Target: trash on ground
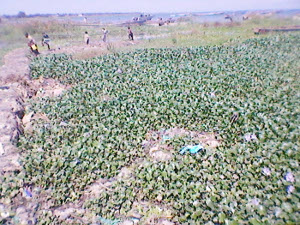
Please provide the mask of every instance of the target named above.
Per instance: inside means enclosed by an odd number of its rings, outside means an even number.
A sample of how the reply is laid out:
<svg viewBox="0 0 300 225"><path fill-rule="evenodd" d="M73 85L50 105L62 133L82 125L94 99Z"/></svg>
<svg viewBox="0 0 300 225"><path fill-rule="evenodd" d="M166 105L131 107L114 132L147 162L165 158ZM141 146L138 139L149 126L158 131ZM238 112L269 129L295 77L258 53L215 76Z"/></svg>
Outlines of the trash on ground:
<svg viewBox="0 0 300 225"><path fill-rule="evenodd" d="M294 182L295 180L293 174L290 172L288 172L285 177L285 180L289 182Z"/></svg>
<svg viewBox="0 0 300 225"><path fill-rule="evenodd" d="M293 192L294 192L295 188L294 186L290 185L287 187L287 193L289 194Z"/></svg>
<svg viewBox="0 0 300 225"><path fill-rule="evenodd" d="M254 134L246 134L244 137L247 142L254 141L258 140L257 139L256 135Z"/></svg>
<svg viewBox="0 0 300 225"><path fill-rule="evenodd" d="M265 167L265 169L264 167L262 171L264 175L269 176L271 175L271 170L270 169Z"/></svg>
<svg viewBox="0 0 300 225"><path fill-rule="evenodd" d="M29 190L25 189L24 192L27 197L32 197L32 194Z"/></svg>
<svg viewBox="0 0 300 225"><path fill-rule="evenodd" d="M257 206L260 204L260 200L258 199L252 199L251 201L252 205Z"/></svg>
<svg viewBox="0 0 300 225"><path fill-rule="evenodd" d="M133 222L134 224L138 224L140 220L140 218L134 217L130 217L130 218Z"/></svg>
<svg viewBox="0 0 300 225"><path fill-rule="evenodd" d="M0 145L0 157L2 154L3 156L5 152L3 146L1 142Z"/></svg>
<svg viewBox="0 0 300 225"><path fill-rule="evenodd" d="M181 148L183 149L180 149L180 154L183 154L187 152L188 151L192 154L194 154L198 152L199 152L199 151L204 149L202 145L200 144L196 145L193 146L191 145Z"/></svg>
<svg viewBox="0 0 300 225"><path fill-rule="evenodd" d="M120 220L112 220L103 218L99 216L98 218L100 221L102 223L106 225L115 225L121 222Z"/></svg>
<svg viewBox="0 0 300 225"><path fill-rule="evenodd" d="M69 125L65 122L63 121L58 125L63 126L67 126Z"/></svg>
<svg viewBox="0 0 300 225"><path fill-rule="evenodd" d="M167 135L163 135L162 137L163 141L166 141L171 139L171 137Z"/></svg>
<svg viewBox="0 0 300 225"><path fill-rule="evenodd" d="M3 204L0 204L0 217L2 217L4 219L10 216L10 213L8 212Z"/></svg>

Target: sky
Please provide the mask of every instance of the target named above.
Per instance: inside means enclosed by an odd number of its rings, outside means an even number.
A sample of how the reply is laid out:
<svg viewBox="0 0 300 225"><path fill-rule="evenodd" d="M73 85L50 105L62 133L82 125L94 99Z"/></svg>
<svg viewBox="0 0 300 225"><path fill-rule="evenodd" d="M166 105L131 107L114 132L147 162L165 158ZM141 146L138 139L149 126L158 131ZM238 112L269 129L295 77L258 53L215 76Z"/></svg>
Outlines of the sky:
<svg viewBox="0 0 300 225"><path fill-rule="evenodd" d="M218 11L241 10L272 9L300 9L300 0L0 0L0 15L11 15L16 14L20 11L24 11L26 14L47 13L73 13L116 12L142 12L146 13L169 12L199 12Z"/></svg>

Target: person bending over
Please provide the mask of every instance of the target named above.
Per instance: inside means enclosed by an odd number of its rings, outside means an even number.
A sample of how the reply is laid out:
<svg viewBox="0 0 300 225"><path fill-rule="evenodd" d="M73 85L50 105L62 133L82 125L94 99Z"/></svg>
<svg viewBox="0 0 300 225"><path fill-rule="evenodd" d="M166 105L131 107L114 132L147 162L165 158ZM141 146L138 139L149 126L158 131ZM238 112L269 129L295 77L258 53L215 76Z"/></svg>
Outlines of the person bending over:
<svg viewBox="0 0 300 225"><path fill-rule="evenodd" d="M42 41L42 46L47 45L49 51L50 49L50 39L48 35L44 32L43 34Z"/></svg>
<svg viewBox="0 0 300 225"><path fill-rule="evenodd" d="M32 37L32 36L27 33L25 33L25 36L28 40L28 45L30 48L31 52L35 54L35 56L39 55L40 54L38 50L38 47L35 41Z"/></svg>

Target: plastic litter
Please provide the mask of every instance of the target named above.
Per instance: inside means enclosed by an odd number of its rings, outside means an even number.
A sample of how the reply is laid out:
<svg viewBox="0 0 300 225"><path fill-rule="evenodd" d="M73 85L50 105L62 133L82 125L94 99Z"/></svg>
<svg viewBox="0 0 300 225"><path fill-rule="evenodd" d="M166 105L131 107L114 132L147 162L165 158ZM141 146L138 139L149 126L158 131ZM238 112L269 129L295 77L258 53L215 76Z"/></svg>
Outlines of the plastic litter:
<svg viewBox="0 0 300 225"><path fill-rule="evenodd" d="M289 182L294 182L295 180L295 179L292 173L290 172L288 172L285 177L285 180Z"/></svg>
<svg viewBox="0 0 300 225"><path fill-rule="evenodd" d="M260 204L260 200L258 199L252 199L251 202L253 205L258 206Z"/></svg>
<svg viewBox="0 0 300 225"><path fill-rule="evenodd" d="M291 185L289 185L286 189L287 193L289 194L294 192L295 191L295 187Z"/></svg>
<svg viewBox="0 0 300 225"><path fill-rule="evenodd" d="M63 121L58 125L63 126L67 126L69 125L65 122Z"/></svg>
<svg viewBox="0 0 300 225"><path fill-rule="evenodd" d="M3 156L5 152L3 146L1 142L0 145L0 157L2 154Z"/></svg>
<svg viewBox="0 0 300 225"><path fill-rule="evenodd" d="M122 221L118 220L112 220L103 218L99 216L98 218L102 224L103 223L105 225L116 225Z"/></svg>
<svg viewBox="0 0 300 225"><path fill-rule="evenodd" d="M256 141L258 139L256 135L254 134L246 134L244 137L247 142L254 141Z"/></svg>
<svg viewBox="0 0 300 225"><path fill-rule="evenodd" d="M212 93L211 91L210 96L214 98L215 97L216 97L215 93L213 91Z"/></svg>
<svg viewBox="0 0 300 225"><path fill-rule="evenodd" d="M269 176L271 175L271 170L270 169L265 167L265 169L264 167L262 171L264 175Z"/></svg>
<svg viewBox="0 0 300 225"><path fill-rule="evenodd" d="M196 145L193 146L191 145L181 148L183 149L180 149L180 154L183 154L187 152L188 150L191 154L195 154L201 150L202 150L204 149L202 145L200 144Z"/></svg>
<svg viewBox="0 0 300 225"><path fill-rule="evenodd" d="M130 217L130 219L135 223L133 224L138 224L140 220L140 218L134 217Z"/></svg>
<svg viewBox="0 0 300 225"><path fill-rule="evenodd" d="M167 135L163 135L162 137L163 141L166 141L171 139L171 137Z"/></svg>
<svg viewBox="0 0 300 225"><path fill-rule="evenodd" d="M32 194L29 190L25 189L24 191L26 196L28 197L32 197Z"/></svg>
<svg viewBox="0 0 300 225"><path fill-rule="evenodd" d="M0 90L8 90L10 88L6 86L2 86L1 85Z"/></svg>

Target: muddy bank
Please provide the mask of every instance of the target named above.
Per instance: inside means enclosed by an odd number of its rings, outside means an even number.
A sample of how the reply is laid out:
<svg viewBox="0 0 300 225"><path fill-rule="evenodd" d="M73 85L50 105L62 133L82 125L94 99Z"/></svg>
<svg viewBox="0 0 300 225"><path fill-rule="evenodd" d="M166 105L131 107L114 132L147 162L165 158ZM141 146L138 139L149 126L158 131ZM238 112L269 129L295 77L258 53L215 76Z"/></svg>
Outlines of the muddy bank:
<svg viewBox="0 0 300 225"><path fill-rule="evenodd" d="M7 54L4 58L4 64L0 69L0 170L1 178L5 180L9 177L13 182L2 183L3 186L16 185L17 176L21 173L22 169L20 161L20 152L16 146L17 139L22 132L22 119L24 115L24 101L28 96L27 88L25 84L29 81L29 60L26 55L27 55L26 49L17 49ZM24 200L22 194L17 202L14 198L16 194L9 196L4 196L5 191L1 193L0 204L0 218L4 223L10 221L9 219L12 215L16 215L20 219L14 223L24 224L28 224L28 220L30 216L29 207L33 206L25 203L26 199ZM17 191L21 193L22 189Z"/></svg>
<svg viewBox="0 0 300 225"><path fill-rule="evenodd" d="M61 94L67 87L52 79L47 79L31 80L29 66L30 61L28 57L29 53L28 49L16 49L9 53L4 58L4 64L0 69L0 180L1 184L0 191L0 223L19 224L35 224L37 215L38 208L44 201L45 196L37 197L39 190L25 185L21 177L24 173L21 163L21 151L16 147L19 136L30 126L31 120L40 115L32 115L29 117L25 113L26 100L30 98L39 97L54 97Z"/></svg>
<svg viewBox="0 0 300 225"><path fill-rule="evenodd" d="M0 169L1 173L4 171L12 171L19 168L19 164L17 159L19 154L15 146L15 144L19 135L22 131L21 124L21 120L24 114L24 100L27 96L26 86L25 88L23 84L26 80L29 80L29 60L26 56L27 52L25 49L17 49L4 56L4 64L0 70Z"/></svg>

